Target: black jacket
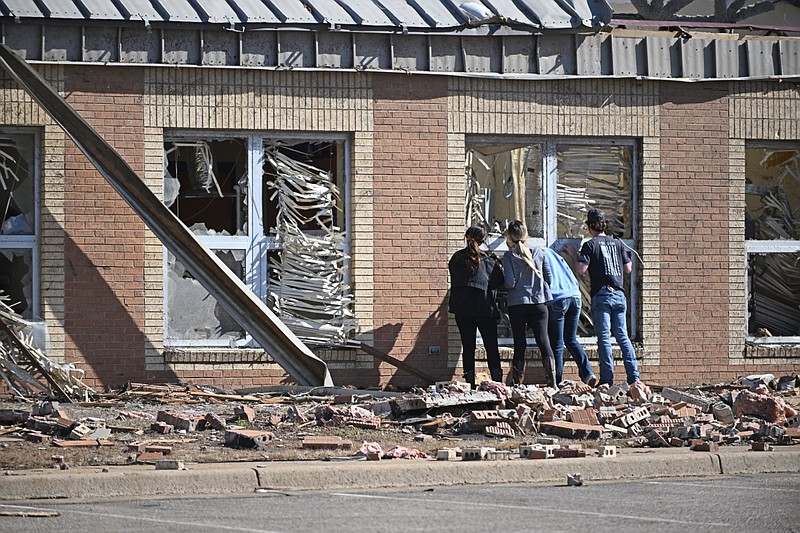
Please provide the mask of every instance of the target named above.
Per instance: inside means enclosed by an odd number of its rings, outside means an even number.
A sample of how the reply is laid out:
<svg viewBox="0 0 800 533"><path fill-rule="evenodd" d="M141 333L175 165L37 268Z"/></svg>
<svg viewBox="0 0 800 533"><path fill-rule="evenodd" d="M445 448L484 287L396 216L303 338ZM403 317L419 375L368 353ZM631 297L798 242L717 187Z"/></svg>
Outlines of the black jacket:
<svg viewBox="0 0 800 533"><path fill-rule="evenodd" d="M448 265L451 281L451 290L449 302L449 312L466 316L501 318L495 299L495 290L503 285L504 281L502 269L499 262L492 256L482 253L478 270L474 274L468 271L466 265L468 255L466 249L461 249L452 256Z"/></svg>

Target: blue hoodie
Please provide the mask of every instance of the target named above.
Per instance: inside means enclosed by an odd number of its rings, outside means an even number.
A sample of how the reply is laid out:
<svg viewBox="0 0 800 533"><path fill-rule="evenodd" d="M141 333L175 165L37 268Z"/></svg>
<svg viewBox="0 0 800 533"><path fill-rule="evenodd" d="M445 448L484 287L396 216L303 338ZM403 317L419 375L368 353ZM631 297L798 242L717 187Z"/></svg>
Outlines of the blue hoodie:
<svg viewBox="0 0 800 533"><path fill-rule="evenodd" d="M577 279L572 270L563 257L550 248L546 248L545 257L545 261L549 268L551 276L550 289L553 301L557 301L571 297L580 297L580 291Z"/></svg>

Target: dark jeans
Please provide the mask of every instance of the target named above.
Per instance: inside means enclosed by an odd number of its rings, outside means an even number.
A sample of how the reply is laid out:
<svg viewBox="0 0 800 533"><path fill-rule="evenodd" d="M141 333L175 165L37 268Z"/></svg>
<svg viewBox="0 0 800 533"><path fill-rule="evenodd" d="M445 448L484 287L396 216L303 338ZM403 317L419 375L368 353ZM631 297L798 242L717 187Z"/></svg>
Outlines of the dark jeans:
<svg viewBox="0 0 800 533"><path fill-rule="evenodd" d="M475 385L475 364L476 332L480 330L487 356L487 361L491 376L493 381L502 382L502 372L497 337L497 330L498 320L490 317L475 317L456 314L455 317L459 332L463 349L462 362L465 378L470 384Z"/></svg>
<svg viewBox="0 0 800 533"><path fill-rule="evenodd" d="M594 375L587 354L577 338L577 331L579 323L581 307L581 297L568 297L564 299L548 302L549 320L548 328L550 343L555 357L556 379L559 384L562 380L563 374L563 355L565 347L569 352L577 365L580 378L586 384Z"/></svg>
<svg viewBox="0 0 800 533"><path fill-rule="evenodd" d="M555 387L557 384L555 380L555 362L548 336L548 310L546 304L524 304L507 307L514 340L514 353L512 365L515 379L518 375L521 381L525 366L525 354L527 347L527 328L529 327L533 332L535 340L540 352L545 372L547 385Z"/></svg>

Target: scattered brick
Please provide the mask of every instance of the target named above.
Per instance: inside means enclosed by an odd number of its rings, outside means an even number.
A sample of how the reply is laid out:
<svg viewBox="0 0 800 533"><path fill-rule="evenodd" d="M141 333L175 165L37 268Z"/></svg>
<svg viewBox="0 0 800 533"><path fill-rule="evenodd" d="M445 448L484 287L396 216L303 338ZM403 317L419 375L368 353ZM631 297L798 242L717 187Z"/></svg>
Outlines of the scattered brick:
<svg viewBox="0 0 800 533"><path fill-rule="evenodd" d="M350 449L352 446L352 441L343 439L337 436L307 436L303 438L302 447L308 449Z"/></svg>
<svg viewBox="0 0 800 533"><path fill-rule="evenodd" d="M751 450L754 451L771 451L771 448L769 443L761 441L755 441L751 443Z"/></svg>

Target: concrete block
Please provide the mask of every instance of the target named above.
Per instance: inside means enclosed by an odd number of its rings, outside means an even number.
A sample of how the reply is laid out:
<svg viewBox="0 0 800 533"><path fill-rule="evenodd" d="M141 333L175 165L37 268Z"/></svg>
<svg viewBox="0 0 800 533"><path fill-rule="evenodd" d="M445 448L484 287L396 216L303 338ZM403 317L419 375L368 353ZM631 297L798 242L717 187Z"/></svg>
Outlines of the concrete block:
<svg viewBox="0 0 800 533"><path fill-rule="evenodd" d="M436 459L439 461L448 461L455 460L457 456L456 450L448 448L443 449L438 449Z"/></svg>
<svg viewBox="0 0 800 533"><path fill-rule="evenodd" d="M606 445L604 446L598 446L597 450L600 457L605 457L603 458L612 457L617 457L617 447L612 445Z"/></svg>
<svg viewBox="0 0 800 533"><path fill-rule="evenodd" d="M485 447L469 447L463 449L462 454L462 461L468 461L485 460L489 452L495 451L495 448Z"/></svg>
<svg viewBox="0 0 800 533"><path fill-rule="evenodd" d="M186 468L183 462L178 460L168 459L161 459L155 461L155 466L156 470L185 470Z"/></svg>

